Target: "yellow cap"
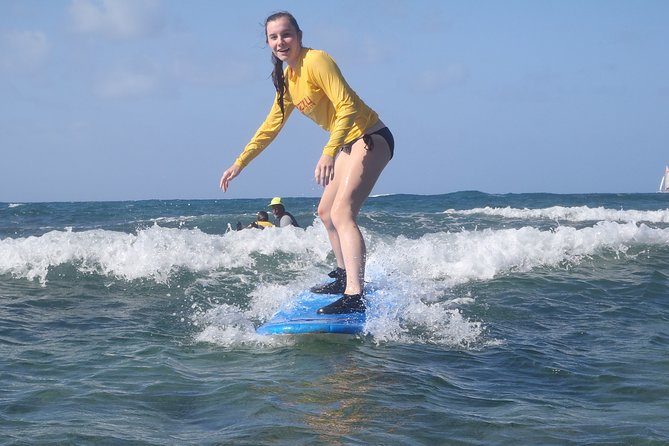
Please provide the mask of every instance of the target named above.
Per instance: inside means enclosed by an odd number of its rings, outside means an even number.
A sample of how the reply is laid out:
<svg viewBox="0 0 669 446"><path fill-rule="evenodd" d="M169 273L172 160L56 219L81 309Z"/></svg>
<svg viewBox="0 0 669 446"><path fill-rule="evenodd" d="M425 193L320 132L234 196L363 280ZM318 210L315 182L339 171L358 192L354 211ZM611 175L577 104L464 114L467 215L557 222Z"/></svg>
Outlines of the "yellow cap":
<svg viewBox="0 0 669 446"><path fill-rule="evenodd" d="M271 201L268 206L279 205L283 205L282 201L280 197L274 197Z"/></svg>

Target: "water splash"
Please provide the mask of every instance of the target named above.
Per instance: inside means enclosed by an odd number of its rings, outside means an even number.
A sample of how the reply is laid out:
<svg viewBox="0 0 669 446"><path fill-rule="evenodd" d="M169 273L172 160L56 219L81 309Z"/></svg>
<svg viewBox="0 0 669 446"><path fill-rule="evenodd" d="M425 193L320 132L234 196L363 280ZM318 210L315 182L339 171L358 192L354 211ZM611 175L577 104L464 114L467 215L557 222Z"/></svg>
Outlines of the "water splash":
<svg viewBox="0 0 669 446"><path fill-rule="evenodd" d="M39 236L0 239L0 273L47 283L50 271L61 265L70 265L82 274L92 274L123 281L146 280L168 285L184 271L188 272L188 283L179 284L189 296L195 296L200 304L190 309L185 319L195 327L197 341L229 346L250 345L279 345L288 341L269 340L255 334L255 328L306 286L322 280L332 260L325 232L317 223L305 230L294 228L272 228L262 231L248 230L223 234L207 234L198 229L166 228L156 225L130 233L97 229L77 232L72 230L51 231ZM456 295L453 290L458 286L474 281L486 281L509 274L541 268L559 268L595 256L606 256L616 260L654 246L666 247L669 242L669 229L652 228L644 224L603 221L584 228L561 226L550 231L528 226L518 228L429 233L417 238L380 234L364 230L368 242L367 281L379 290L378 301L371 306L366 332L375 342L432 343L461 348L474 348L486 342L484 321L472 320L466 308L476 301L476 295Z"/></svg>

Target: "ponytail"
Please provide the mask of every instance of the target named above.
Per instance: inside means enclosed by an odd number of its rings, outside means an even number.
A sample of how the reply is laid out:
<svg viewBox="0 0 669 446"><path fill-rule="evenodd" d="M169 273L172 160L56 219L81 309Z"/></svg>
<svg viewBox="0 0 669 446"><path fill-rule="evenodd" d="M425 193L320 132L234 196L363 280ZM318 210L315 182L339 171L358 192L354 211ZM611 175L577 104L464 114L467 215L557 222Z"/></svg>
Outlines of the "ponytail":
<svg viewBox="0 0 669 446"><path fill-rule="evenodd" d="M282 123L284 118L284 97L286 89L283 67L283 62L279 59L272 53L272 60L274 67L271 77L275 88L277 93L277 103L282 113Z"/></svg>

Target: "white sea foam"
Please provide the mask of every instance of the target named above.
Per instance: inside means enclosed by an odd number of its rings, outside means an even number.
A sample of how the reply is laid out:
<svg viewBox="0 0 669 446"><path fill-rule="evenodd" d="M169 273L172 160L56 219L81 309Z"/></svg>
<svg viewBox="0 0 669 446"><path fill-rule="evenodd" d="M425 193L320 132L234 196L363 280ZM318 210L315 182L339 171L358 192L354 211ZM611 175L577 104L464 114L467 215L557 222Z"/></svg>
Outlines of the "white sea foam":
<svg viewBox="0 0 669 446"><path fill-rule="evenodd" d="M251 300L249 308L244 310L234 306L226 304L218 305L204 311L192 313L191 319L193 324L203 328L196 336L196 341L211 343L228 347L249 346L271 346L290 345L296 340L291 337L281 336L268 336L256 334L255 328L260 322L268 320L277 310L280 306L288 304L294 295L300 290L295 283L291 286L272 284L260 284L250 295Z"/></svg>
<svg viewBox="0 0 669 446"><path fill-rule="evenodd" d="M182 269L206 275L237 268L254 268L256 257L287 253L303 273L305 281L317 279L322 275L322 266L331 250L321 225L315 224L304 230L296 228L270 228L263 231L249 230L231 232L224 234L207 234L197 229L167 228L157 225L131 233L98 229L85 231L55 230L40 236L0 239L0 273L46 282L50 268L70 263L82 272L107 275L124 280L147 279L165 283L173 273ZM580 228L560 226L551 231L528 226L515 229L490 229L474 231L428 233L417 239L411 239L403 236L391 237L367 233L368 255L367 274L369 279L384 286L395 276L438 282L450 286L470 280L485 280L508 271L527 270L538 266L553 265L605 249L621 249L637 243L666 244L669 229L652 228L642 224L602 221L590 227ZM318 264L318 268L310 271L309 264ZM644 211L644 218L649 219L651 214Z"/></svg>
<svg viewBox="0 0 669 446"><path fill-rule="evenodd" d="M374 248L374 254L368 261L369 269L402 278L401 283L411 280L436 284L446 288L472 280L486 280L509 272L530 270L534 268L556 266L563 262L577 261L584 256L588 256L608 250L625 253L631 246L642 244L652 244L666 245L669 241L669 229L657 229L631 223L599 222L593 226L579 229L571 227L561 226L551 231L541 230L529 226L517 229L447 232L427 234L416 240L401 237L388 241L378 241Z"/></svg>
<svg viewBox="0 0 669 446"><path fill-rule="evenodd" d="M210 251L221 242L196 230L188 231L162 228L155 226L135 234L101 230L93 230L81 232L65 231L51 231L41 236L16 239L5 239L1 241L2 251L8 254L0 260L0 271L16 276L39 280L45 283L50 268L69 263L77 266L82 272L95 272L130 280L141 278L148 278L164 283L173 271L183 265L197 271L204 268L233 267L246 259L228 256L223 249L219 255L202 255L203 251Z"/></svg>
<svg viewBox="0 0 669 446"><path fill-rule="evenodd" d="M266 320L283 304L307 285L321 280L328 263L329 244L322 226L316 224L304 230L296 228L236 231L221 235L207 234L197 229L164 228L156 225L133 234L106 230L72 231L51 231L41 236L0 240L0 273L48 283L50 269L67 264L86 274L98 274L129 281L141 278L167 284L172 275L181 270L193 271L198 277L195 287L207 286L211 289L232 275L242 278L252 292L242 308L231 304L216 304L194 307L187 317L197 330L196 340L226 345L287 343L255 335L254 327ZM529 226L513 229L429 233L415 239L364 232L368 247L367 280L379 289L376 302L371 308L366 330L378 342L426 342L465 347L483 343L484 323L466 318L466 307L476 300L476 296L453 294L454 286L473 281L484 281L511 273L578 262L584 257L599 255L623 259L631 248L666 247L669 242L669 229L652 228L644 224L603 221L585 229L561 226L553 230L542 230ZM256 277L257 261L269 262L277 274L261 281ZM284 278L280 272L288 269L294 272L291 279Z"/></svg>
<svg viewBox="0 0 669 446"><path fill-rule="evenodd" d="M404 296L393 290L384 290L374 293L374 301L370 303L363 336L371 338L376 343L398 342L403 343L429 343L461 348L477 347L483 343L481 338L484 328L481 322L467 319L458 308L453 308L454 302L427 303ZM203 312L195 312L192 317L193 324L202 328L196 337L196 341L211 343L227 347L250 346L274 346L289 345L297 342L298 338L290 336L274 336L258 335L255 331L255 326L268 319L280 306L289 304L293 297L299 291L297 287L272 286L261 286L258 292L252 293L251 307L245 310L226 304L219 305Z"/></svg>
<svg viewBox="0 0 669 446"><path fill-rule="evenodd" d="M600 207L593 208L586 206L568 207L555 206L546 208L534 209L523 208L523 209L509 207L501 208L488 207L460 210L451 209L444 211L445 214L458 215L475 215L479 214L514 219L548 219L558 221L572 221L576 222L589 221L645 222L660 223L669 223L669 209L659 210L619 210Z"/></svg>
<svg viewBox="0 0 669 446"><path fill-rule="evenodd" d="M375 301L369 309L366 331L377 342L427 342L465 348L497 341L483 338L485 327L483 322L468 319L462 310L475 301L475 295L453 296L448 294L455 285L477 280L488 280L511 272L528 271L540 267L554 267L566 262L577 262L582 258L598 254L618 256L636 245L666 245L669 241L669 229L655 229L631 223L601 222L592 227L580 229L561 226L554 231L544 231L531 227L516 229L469 231L457 233L444 232L425 235L417 240L404 237L388 238L365 234L369 241L367 279L380 289L375 294ZM245 314L247 320L265 321L282 304L288 302L303 286L296 283L286 285L260 285L252 296L251 307ZM239 343L236 312L230 314L217 308L215 317L207 316L208 325L197 340L227 345ZM258 338L247 326L243 331L249 336L241 336L246 343L271 342L264 338ZM320 273L315 267L305 273L307 284Z"/></svg>
<svg viewBox="0 0 669 446"><path fill-rule="evenodd" d="M323 233L305 239L304 234L317 232L311 228L307 231L287 229L271 228L264 231L241 231L218 235L207 234L197 229L166 228L155 225L134 234L106 230L72 231L51 231L41 236L0 240L0 273L46 282L50 269L65 264L71 264L84 273L97 273L125 280L148 279L165 284L174 272L182 269L200 273L214 272L234 268L252 268L255 262L251 254L271 254L279 250L299 255L308 250L309 255L317 259L327 257L328 245Z"/></svg>

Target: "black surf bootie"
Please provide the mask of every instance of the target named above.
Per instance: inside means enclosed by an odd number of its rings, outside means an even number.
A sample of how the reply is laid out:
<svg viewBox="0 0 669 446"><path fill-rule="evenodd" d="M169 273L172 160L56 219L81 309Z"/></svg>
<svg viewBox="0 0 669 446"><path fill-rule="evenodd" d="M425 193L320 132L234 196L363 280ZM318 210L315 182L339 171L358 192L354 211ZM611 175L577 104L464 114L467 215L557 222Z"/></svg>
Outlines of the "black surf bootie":
<svg viewBox="0 0 669 446"><path fill-rule="evenodd" d="M332 303L317 310L317 314L335 314L358 313L365 313L366 307L363 294L348 295L344 293L344 296Z"/></svg>
<svg viewBox="0 0 669 446"><path fill-rule="evenodd" d="M344 292L346 285L346 272L343 268L339 268L339 267L334 270L328 274L328 276L335 279L334 281L329 283L315 286L311 288L311 292L319 294L340 294Z"/></svg>

